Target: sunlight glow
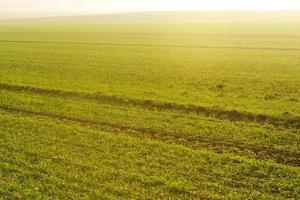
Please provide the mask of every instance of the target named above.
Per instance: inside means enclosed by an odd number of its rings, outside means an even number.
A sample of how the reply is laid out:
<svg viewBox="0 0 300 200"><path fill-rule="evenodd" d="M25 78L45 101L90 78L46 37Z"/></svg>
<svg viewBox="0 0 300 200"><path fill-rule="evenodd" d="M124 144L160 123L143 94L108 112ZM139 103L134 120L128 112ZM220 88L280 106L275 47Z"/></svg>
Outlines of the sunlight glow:
<svg viewBox="0 0 300 200"><path fill-rule="evenodd" d="M163 0L165 1L159 0L0 0L0 15L4 13L33 12L40 12L63 13L67 14L78 13L100 13L121 12L144 11L154 11L191 10L296 10L300 10L300 0Z"/></svg>

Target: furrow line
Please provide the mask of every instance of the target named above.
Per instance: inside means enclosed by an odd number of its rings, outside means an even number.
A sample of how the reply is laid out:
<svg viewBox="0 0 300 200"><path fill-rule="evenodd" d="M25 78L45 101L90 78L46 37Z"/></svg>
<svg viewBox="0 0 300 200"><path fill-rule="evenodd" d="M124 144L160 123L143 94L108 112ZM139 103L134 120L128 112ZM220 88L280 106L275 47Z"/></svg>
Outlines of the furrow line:
<svg viewBox="0 0 300 200"><path fill-rule="evenodd" d="M265 123L280 127L300 129L300 116L284 118L262 114L255 114L253 113L234 110L225 110L206 107L193 105L175 104L176 103L161 102L150 100L146 100L129 98L114 96L105 95L101 93L87 93L68 91L49 89L38 88L29 86L25 86L11 85L4 83L0 83L0 90L4 90L22 93L34 94L43 95L48 95L54 97L59 97L76 99L91 100L103 103L114 105L130 105L140 107L144 109L150 110L171 111L177 111L185 113L194 113L208 117L224 120L236 121L253 122L264 124Z"/></svg>
<svg viewBox="0 0 300 200"><path fill-rule="evenodd" d="M186 45L162 45L148 44L144 44L116 43L86 42L87 43L81 42L73 42L75 41L70 42L50 41L41 41L19 40L0 40L0 43L27 44L50 44L58 45L56 44L71 45L87 45L102 46L106 46L127 47L135 47L156 48L180 48L201 49L222 49L243 50L252 50L283 51L300 51L300 48L285 48L275 47L277 48L271 47L250 47L228 46L214 46Z"/></svg>
<svg viewBox="0 0 300 200"><path fill-rule="evenodd" d="M217 153L233 153L238 155L247 156L251 155L256 158L261 160L265 160L265 159L274 161L278 163L300 167L300 153L283 150L275 149L272 147L267 147L244 143L239 141L229 141L213 139L209 139L209 138L181 133L169 133L161 131L157 131L147 128L132 127L127 125L113 124L105 122L98 122L90 120L77 118L68 116L64 116L50 113L40 112L36 112L14 108L8 107L0 106L0 109L8 113L17 114L34 117L40 117L49 119L56 120L66 123L73 123L78 124L85 127L98 129L98 130L121 134L126 134L130 136L142 138L146 138L171 144L176 144L180 145L197 150L198 149L206 149L211 150Z"/></svg>

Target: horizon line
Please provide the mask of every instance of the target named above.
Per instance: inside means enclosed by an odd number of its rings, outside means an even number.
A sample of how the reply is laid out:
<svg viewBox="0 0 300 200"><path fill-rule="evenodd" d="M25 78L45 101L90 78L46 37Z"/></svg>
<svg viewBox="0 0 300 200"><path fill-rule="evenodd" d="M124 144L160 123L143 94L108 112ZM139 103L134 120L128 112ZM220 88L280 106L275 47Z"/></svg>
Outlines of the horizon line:
<svg viewBox="0 0 300 200"><path fill-rule="evenodd" d="M258 10L252 9L246 10L231 9L233 10L225 9L206 10L204 9L202 10L159 10L127 11L98 11L100 12L94 11L87 11L63 12L12 12L14 13L9 12L0 14L0 20L29 19L36 19L62 17L74 17L98 15L119 15L126 14L159 13L177 13L175 12L182 13L195 12L202 13L217 12L240 13L255 12L260 13L267 12L271 13L278 12L299 12L300 14L300 9L282 9ZM16 17L9 16L5 17L6 14L20 15ZM21 15L32 15L30 16L19 16Z"/></svg>

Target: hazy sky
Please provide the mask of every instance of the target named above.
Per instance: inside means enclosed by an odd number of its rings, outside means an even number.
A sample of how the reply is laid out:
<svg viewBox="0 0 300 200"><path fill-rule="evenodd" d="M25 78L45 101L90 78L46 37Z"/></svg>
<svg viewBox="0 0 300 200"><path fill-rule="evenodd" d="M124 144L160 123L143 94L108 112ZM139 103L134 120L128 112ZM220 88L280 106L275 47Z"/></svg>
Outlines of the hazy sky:
<svg viewBox="0 0 300 200"><path fill-rule="evenodd" d="M300 10L300 0L0 0L0 15L4 13L21 13L27 12L31 13L35 12L60 13L70 14L80 12L117 12L140 11L165 10L288 10L286 9Z"/></svg>

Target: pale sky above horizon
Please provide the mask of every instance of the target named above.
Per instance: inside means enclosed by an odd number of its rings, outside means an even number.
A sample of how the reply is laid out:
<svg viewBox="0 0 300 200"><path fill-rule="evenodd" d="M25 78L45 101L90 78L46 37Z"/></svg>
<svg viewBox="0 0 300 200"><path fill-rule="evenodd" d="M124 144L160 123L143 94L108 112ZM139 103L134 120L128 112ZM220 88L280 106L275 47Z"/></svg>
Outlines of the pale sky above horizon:
<svg viewBox="0 0 300 200"><path fill-rule="evenodd" d="M84 13L101 13L120 12L143 11L152 11L159 10L157 11L188 10L300 10L300 0L0 0L0 15L18 13L63 13L67 14Z"/></svg>

